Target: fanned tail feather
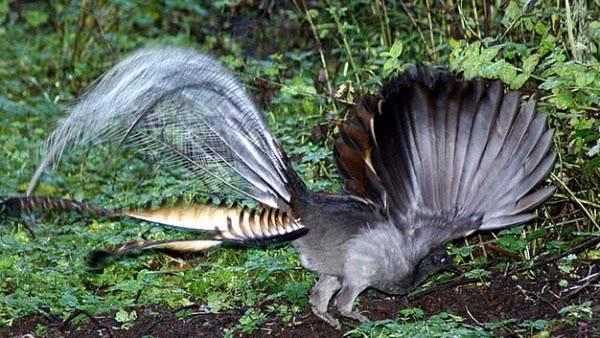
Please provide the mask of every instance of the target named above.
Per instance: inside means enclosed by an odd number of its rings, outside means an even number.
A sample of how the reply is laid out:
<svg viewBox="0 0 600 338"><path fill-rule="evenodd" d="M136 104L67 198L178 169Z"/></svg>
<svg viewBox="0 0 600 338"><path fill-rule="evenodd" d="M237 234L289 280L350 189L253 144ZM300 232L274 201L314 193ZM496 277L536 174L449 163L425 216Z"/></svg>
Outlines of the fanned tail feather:
<svg viewBox="0 0 600 338"><path fill-rule="evenodd" d="M386 84L379 94L363 98L346 124L335 147L336 161L347 191L375 201L389 199L389 213L403 227L435 226L456 227L456 231L437 231L452 239L469 232L463 221L470 218L469 226L471 230L500 228L526 222L535 216L530 211L554 193L554 186L537 188L546 178L552 168L555 156L550 151L552 131L548 129L545 116L537 113L534 96L521 105L522 94L518 92L505 92L501 82L478 79L464 80L446 71L417 65L410 67L404 74Z"/></svg>

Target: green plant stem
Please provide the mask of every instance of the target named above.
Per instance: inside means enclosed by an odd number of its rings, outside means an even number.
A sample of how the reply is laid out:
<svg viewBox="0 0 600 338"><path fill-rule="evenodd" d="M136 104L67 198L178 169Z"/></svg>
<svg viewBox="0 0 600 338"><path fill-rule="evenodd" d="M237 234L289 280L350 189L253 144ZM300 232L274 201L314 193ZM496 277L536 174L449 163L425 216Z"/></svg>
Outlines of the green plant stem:
<svg viewBox="0 0 600 338"><path fill-rule="evenodd" d="M565 190L568 194L571 200L575 201L578 204L589 219L596 228L596 229L600 230L600 226L597 222L593 216L581 201L573 192L558 176L553 173L551 173L551 177L561 185Z"/></svg>

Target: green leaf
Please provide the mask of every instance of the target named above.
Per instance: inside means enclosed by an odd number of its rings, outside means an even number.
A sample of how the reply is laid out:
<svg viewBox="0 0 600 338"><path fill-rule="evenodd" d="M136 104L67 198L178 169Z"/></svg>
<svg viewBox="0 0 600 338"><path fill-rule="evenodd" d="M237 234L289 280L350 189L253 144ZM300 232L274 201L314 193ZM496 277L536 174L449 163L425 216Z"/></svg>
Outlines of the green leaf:
<svg viewBox="0 0 600 338"><path fill-rule="evenodd" d="M30 26L35 28L47 22L47 21L49 17L48 13L42 11L36 10L27 10L23 14L27 22Z"/></svg>
<svg viewBox="0 0 600 338"><path fill-rule="evenodd" d="M401 41L402 40L396 40L390 49L390 51L389 52L391 57L396 58L400 57L403 51L403 45Z"/></svg>
<svg viewBox="0 0 600 338"><path fill-rule="evenodd" d="M521 238L517 235L507 235L505 236L501 236L498 242L498 245L503 248L510 251L510 252L517 253L524 249L527 245L527 241L526 240Z"/></svg>
<svg viewBox="0 0 600 338"><path fill-rule="evenodd" d="M482 279L488 277L492 273L484 269L480 269L478 268L469 271L464 274L466 278L473 278Z"/></svg>
<svg viewBox="0 0 600 338"><path fill-rule="evenodd" d="M317 18L319 15L319 11L315 9L311 9L307 11L307 15L312 19Z"/></svg>
<svg viewBox="0 0 600 338"><path fill-rule="evenodd" d="M549 78L540 85L539 88L545 90L551 90L555 88L557 88L564 84L564 81L560 80L556 78Z"/></svg>
<svg viewBox="0 0 600 338"><path fill-rule="evenodd" d="M208 295L207 299L207 303L209 310L213 313L217 313L221 311L222 309L226 307L226 303L227 295L223 293L217 292L213 292Z"/></svg>
<svg viewBox="0 0 600 338"><path fill-rule="evenodd" d="M494 46L496 47L491 47L483 50L482 54L481 52L480 62L484 63L491 62L496 56L497 55L500 48L499 46Z"/></svg>
<svg viewBox="0 0 600 338"><path fill-rule="evenodd" d="M511 83L513 80L517 75L517 73L513 66L503 60L499 60L500 65L498 75L500 79L501 80L506 83Z"/></svg>
<svg viewBox="0 0 600 338"><path fill-rule="evenodd" d="M575 82L578 87L585 87L591 84L594 80L596 76L596 73L592 71L588 71L590 72L583 72L579 74L575 78Z"/></svg>
<svg viewBox="0 0 600 338"><path fill-rule="evenodd" d="M383 68L383 76L386 77L395 72L400 66L400 62L396 59L394 59L390 58L385 61Z"/></svg>
<svg viewBox="0 0 600 338"><path fill-rule="evenodd" d="M461 257L468 257L474 250L474 246L468 245L466 245L461 247L452 249L452 253L453 255L457 255Z"/></svg>
<svg viewBox="0 0 600 338"><path fill-rule="evenodd" d="M539 63L540 57L538 54L532 54L527 57L523 62L523 72L526 73L533 73L538 63Z"/></svg>
<svg viewBox="0 0 600 338"><path fill-rule="evenodd" d="M573 99L572 95L568 92L564 90L561 90L556 96L550 100L555 104L558 109L567 109L573 105Z"/></svg>
<svg viewBox="0 0 600 338"><path fill-rule="evenodd" d="M586 173L591 174L595 171L600 168L600 156L597 156L593 158L586 163L584 169Z"/></svg>
<svg viewBox="0 0 600 338"><path fill-rule="evenodd" d="M511 0L509 4L504 11L504 16L501 21L503 25L507 27L515 20L520 16L521 12L521 7L518 1Z"/></svg>
<svg viewBox="0 0 600 338"><path fill-rule="evenodd" d="M536 239L543 238L546 234L546 230L542 228L543 229L538 229L531 232L526 235L526 239L527 241L531 241Z"/></svg>
<svg viewBox="0 0 600 338"><path fill-rule="evenodd" d="M514 77L512 81L510 81L509 85L511 88L512 89L517 89L521 88L524 84L529 78L530 77L529 74L520 74L515 77Z"/></svg>
<svg viewBox="0 0 600 338"><path fill-rule="evenodd" d="M115 320L120 323L125 323L135 321L137 318L137 314L135 310L130 312L125 311L127 310L122 309L117 312L115 316Z"/></svg>
<svg viewBox="0 0 600 338"><path fill-rule="evenodd" d="M406 318L414 318L418 319L423 318L423 317L425 313L421 308L406 308L399 311L400 316Z"/></svg>
<svg viewBox="0 0 600 338"><path fill-rule="evenodd" d="M459 40L454 39L450 38L448 41L448 43L450 47L453 51L459 49L462 45L461 41Z"/></svg>
<svg viewBox="0 0 600 338"><path fill-rule="evenodd" d="M548 32L548 30L546 26L540 21L538 21L535 25L535 30L538 35L545 36Z"/></svg>

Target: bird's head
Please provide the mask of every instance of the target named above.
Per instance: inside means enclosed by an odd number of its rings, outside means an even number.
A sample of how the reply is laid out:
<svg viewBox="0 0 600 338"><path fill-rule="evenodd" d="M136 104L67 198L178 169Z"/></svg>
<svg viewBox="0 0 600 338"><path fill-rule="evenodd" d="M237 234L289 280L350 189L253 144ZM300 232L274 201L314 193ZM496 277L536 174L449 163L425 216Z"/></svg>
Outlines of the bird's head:
<svg viewBox="0 0 600 338"><path fill-rule="evenodd" d="M451 258L446 250L445 245L441 245L433 249L420 260L417 265L413 267L412 272L401 278L396 280L377 280L371 287L388 294L395 295L405 294L411 291L429 277L439 272L450 269L452 266Z"/></svg>
<svg viewBox="0 0 600 338"><path fill-rule="evenodd" d="M449 269L452 265L451 258L446 251L445 244L438 244L428 241L427 237L402 230L391 224L384 224L370 227L357 236L350 242L347 253L347 259L345 263L346 276L350 276L356 284L374 288L387 294L403 294L412 290L430 276L441 271Z"/></svg>

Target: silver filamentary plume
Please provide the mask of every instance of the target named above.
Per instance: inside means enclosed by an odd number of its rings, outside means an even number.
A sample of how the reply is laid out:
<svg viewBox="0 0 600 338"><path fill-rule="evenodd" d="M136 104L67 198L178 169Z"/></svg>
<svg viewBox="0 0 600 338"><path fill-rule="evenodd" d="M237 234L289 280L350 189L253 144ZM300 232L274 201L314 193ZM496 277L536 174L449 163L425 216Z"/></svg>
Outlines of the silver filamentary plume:
<svg viewBox="0 0 600 338"><path fill-rule="evenodd" d="M80 99L64 122L50 137L45 147L45 155L29 184L27 195L31 194L43 172L49 167L55 167L64 153L74 144L106 142L119 142L147 156L157 159L171 168L183 169L190 176L204 184L207 192L217 192L221 195L233 197L249 197L269 206L285 210L289 209L290 195L286 173L289 169L283 158L277 141L271 136L263 117L242 86L229 71L209 56L198 54L193 49L172 48L149 48L138 51L117 64L107 73Z"/></svg>

